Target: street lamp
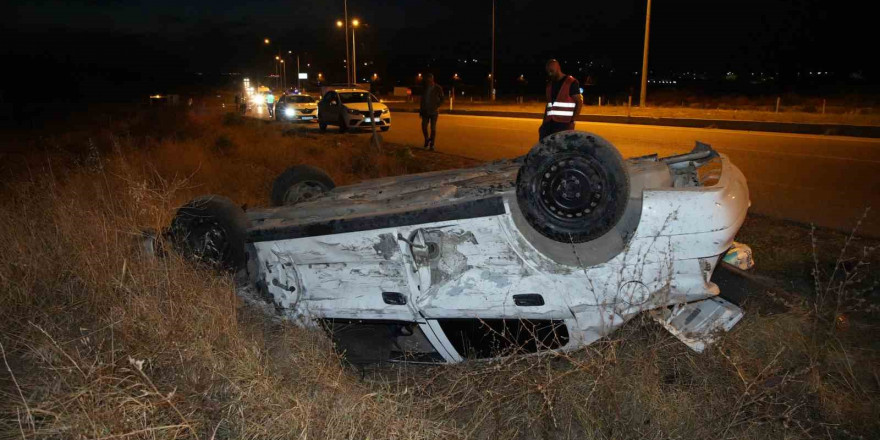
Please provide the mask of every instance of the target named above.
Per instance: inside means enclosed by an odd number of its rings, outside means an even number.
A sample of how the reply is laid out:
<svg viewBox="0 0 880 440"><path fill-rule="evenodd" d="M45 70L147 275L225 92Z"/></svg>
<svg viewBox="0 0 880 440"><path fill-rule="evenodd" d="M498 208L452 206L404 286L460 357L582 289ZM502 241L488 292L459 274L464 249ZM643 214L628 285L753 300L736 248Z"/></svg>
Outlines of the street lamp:
<svg viewBox="0 0 880 440"><path fill-rule="evenodd" d="M352 44L351 53L352 51L352 64L351 62L353 84L358 83L356 79L357 75L356 46L355 33L355 29L361 24L357 18L353 19L351 24Z"/></svg>
<svg viewBox="0 0 880 440"><path fill-rule="evenodd" d="M356 82L356 73L353 73L352 70L353 63L348 62L349 60L348 31L347 1L346 3L345 21L341 20L336 20L336 26L339 28L345 28L346 54L346 60L347 82L350 83ZM352 29L352 46L354 45L355 38L354 35L354 29ZM353 27L360 23L356 18L352 23ZM353 53L355 48L352 47L352 51ZM354 55L352 52L352 59Z"/></svg>
<svg viewBox="0 0 880 440"><path fill-rule="evenodd" d="M495 74L495 0L492 0L492 51L491 58L490 89L490 97L491 101L495 101L494 72Z"/></svg>
<svg viewBox="0 0 880 440"><path fill-rule="evenodd" d="M283 59L278 60L280 61L282 69L282 79L281 77L282 83L282 90L286 90L286 78L287 80L286 73L286 66Z"/></svg>
<svg viewBox="0 0 880 440"><path fill-rule="evenodd" d="M297 74L297 90L301 90L301 79L299 78L300 74L300 61L299 54L295 54L296 58L297 66L296 70ZM289 50L288 53L289 55L293 55L292 51Z"/></svg>
<svg viewBox="0 0 880 440"><path fill-rule="evenodd" d="M264 40L264 44L268 45L269 43L270 45L270 40L269 38L265 38Z"/></svg>
<svg viewBox="0 0 880 440"><path fill-rule="evenodd" d="M648 59L649 37L650 24L651 0L647 0L644 42L641 84L640 93L640 100L639 105L644 108L647 106L646 97L646 93L648 69Z"/></svg>

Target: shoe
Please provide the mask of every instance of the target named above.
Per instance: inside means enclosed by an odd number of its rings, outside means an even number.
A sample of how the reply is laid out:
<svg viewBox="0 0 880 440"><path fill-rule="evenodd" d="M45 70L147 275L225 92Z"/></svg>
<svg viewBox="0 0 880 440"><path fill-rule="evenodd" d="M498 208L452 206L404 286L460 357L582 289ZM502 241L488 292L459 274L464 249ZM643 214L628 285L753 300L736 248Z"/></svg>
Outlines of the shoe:
<svg viewBox="0 0 880 440"><path fill-rule="evenodd" d="M435 149L434 140L432 139L430 139L428 149L432 151L436 150Z"/></svg>
<svg viewBox="0 0 880 440"><path fill-rule="evenodd" d="M430 140L426 139L423 148L425 149L429 149L431 145L430 142Z"/></svg>

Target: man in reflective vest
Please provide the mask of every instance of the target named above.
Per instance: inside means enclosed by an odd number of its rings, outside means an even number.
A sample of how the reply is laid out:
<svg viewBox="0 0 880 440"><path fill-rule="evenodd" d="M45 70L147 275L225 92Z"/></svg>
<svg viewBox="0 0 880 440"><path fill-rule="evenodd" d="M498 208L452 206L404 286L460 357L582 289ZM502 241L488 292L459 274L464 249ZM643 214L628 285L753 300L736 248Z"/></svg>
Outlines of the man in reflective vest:
<svg viewBox="0 0 880 440"><path fill-rule="evenodd" d="M580 90L579 82L571 76L562 73L558 60L552 59L546 63L546 69L549 79L546 90L547 105L545 109L543 122L539 130L539 140L556 132L574 129L574 120L580 112L583 105L583 97Z"/></svg>

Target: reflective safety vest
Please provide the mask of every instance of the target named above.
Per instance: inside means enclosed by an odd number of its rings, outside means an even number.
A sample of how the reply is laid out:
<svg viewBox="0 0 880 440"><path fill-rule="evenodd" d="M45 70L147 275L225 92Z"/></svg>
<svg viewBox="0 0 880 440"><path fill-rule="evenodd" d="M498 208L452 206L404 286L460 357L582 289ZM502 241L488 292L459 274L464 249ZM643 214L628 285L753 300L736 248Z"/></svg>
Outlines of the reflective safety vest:
<svg viewBox="0 0 880 440"><path fill-rule="evenodd" d="M266 100L267 104L271 104L274 103L275 99L274 95L272 94L267 94L266 96Z"/></svg>
<svg viewBox="0 0 880 440"><path fill-rule="evenodd" d="M555 99L551 96L553 83L552 82L547 85L546 91L547 107L545 116L545 120L551 120L556 122L567 123L572 122L576 103L570 93L570 88L574 81L574 78L567 75Z"/></svg>

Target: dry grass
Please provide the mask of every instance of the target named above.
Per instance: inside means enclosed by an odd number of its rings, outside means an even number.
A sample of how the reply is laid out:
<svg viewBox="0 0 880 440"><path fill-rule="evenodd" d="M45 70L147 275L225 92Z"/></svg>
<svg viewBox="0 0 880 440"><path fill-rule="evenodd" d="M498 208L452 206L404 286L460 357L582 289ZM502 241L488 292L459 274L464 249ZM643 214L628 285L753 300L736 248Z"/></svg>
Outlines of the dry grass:
<svg viewBox="0 0 880 440"><path fill-rule="evenodd" d="M236 297L232 280L175 258L153 259L142 256L137 239L142 228L166 226L175 207L195 194L217 192L252 205L266 204L270 182L285 166L300 162L324 167L339 182L467 164L464 160L426 154L415 160L404 150L371 153L365 139L339 135L317 136L280 126L210 114L164 115L133 113L107 124L20 141L36 153L6 154L0 192L0 311L0 355L0 438L140 438L596 438L874 438L880 431L879 343L863 336L876 334L876 312L863 302L875 300L871 278L848 277L857 270L870 274L871 243L852 241L844 254L798 261L826 281L821 285L853 287L843 303L818 296L756 292L745 306L748 314L729 337L703 355L694 354L656 325L639 318L608 339L576 352L435 367L392 365L357 371L346 368L321 334L270 321ZM777 227L751 223L743 231L756 237ZM781 243L756 241L759 267L763 251ZM772 274L796 262L768 262ZM841 266L847 276L831 275Z"/></svg>

